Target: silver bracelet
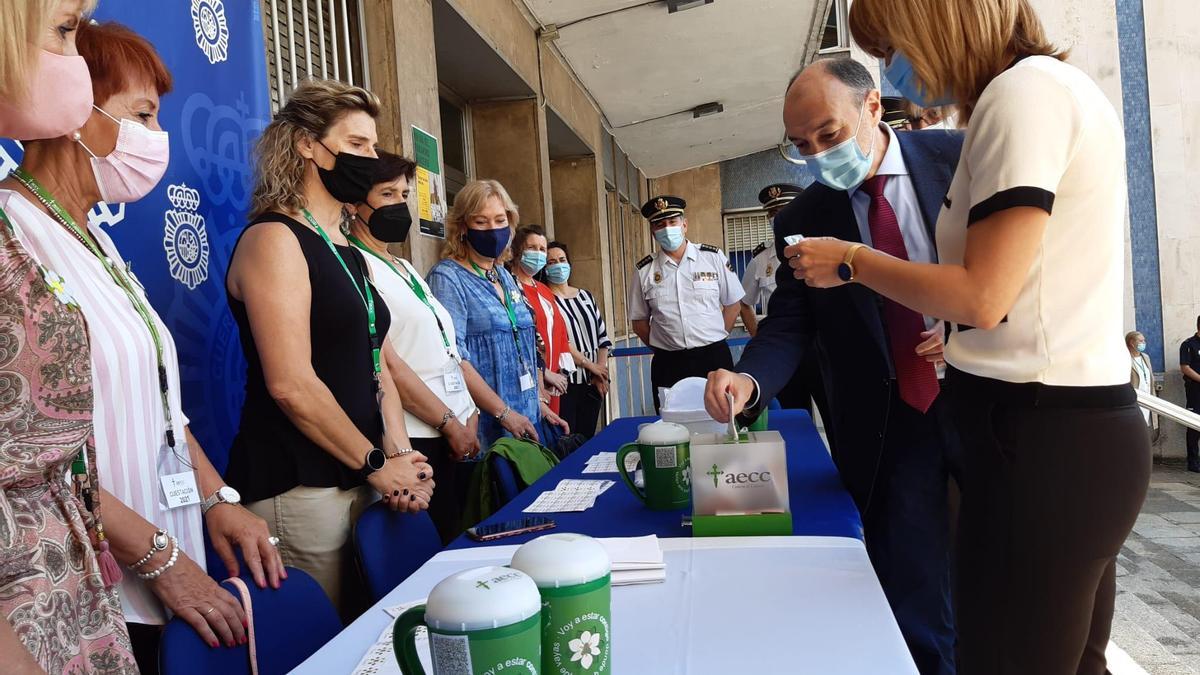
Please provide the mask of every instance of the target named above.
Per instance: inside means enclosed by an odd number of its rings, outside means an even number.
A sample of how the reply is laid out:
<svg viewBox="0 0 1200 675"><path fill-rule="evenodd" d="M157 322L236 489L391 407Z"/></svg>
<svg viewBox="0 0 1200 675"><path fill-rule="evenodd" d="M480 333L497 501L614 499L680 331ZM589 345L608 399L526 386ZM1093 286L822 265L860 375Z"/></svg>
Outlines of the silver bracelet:
<svg viewBox="0 0 1200 675"><path fill-rule="evenodd" d="M510 406L506 405L502 411L496 416L497 423L502 423L504 419L512 410Z"/></svg>
<svg viewBox="0 0 1200 675"><path fill-rule="evenodd" d="M141 580L150 581L156 579L176 564L179 554L179 547L176 537L170 537L170 543L172 550L171 555L166 563L157 569L147 573L138 573L137 575Z"/></svg>
<svg viewBox="0 0 1200 675"><path fill-rule="evenodd" d="M166 549L169 543L169 539L166 530L158 529L152 537L152 544L150 549L146 555L136 562L128 566L128 569L135 570L146 564L152 558L155 553ZM157 542L161 537L164 541L163 545L160 547Z"/></svg>

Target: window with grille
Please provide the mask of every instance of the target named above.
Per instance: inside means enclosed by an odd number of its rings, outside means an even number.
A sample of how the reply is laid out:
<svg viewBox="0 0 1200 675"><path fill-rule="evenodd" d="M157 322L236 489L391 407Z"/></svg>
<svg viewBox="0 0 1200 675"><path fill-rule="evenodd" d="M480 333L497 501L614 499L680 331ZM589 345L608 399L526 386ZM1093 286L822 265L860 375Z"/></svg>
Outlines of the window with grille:
<svg viewBox="0 0 1200 675"><path fill-rule="evenodd" d="M366 57L360 0L260 0L262 5L272 112L276 111L300 82L308 78L329 78L368 88L370 84Z"/></svg>
<svg viewBox="0 0 1200 675"><path fill-rule="evenodd" d="M724 215L725 250L739 278L741 277L752 256L753 249L760 243L773 237L773 232L770 220L765 211L759 210Z"/></svg>

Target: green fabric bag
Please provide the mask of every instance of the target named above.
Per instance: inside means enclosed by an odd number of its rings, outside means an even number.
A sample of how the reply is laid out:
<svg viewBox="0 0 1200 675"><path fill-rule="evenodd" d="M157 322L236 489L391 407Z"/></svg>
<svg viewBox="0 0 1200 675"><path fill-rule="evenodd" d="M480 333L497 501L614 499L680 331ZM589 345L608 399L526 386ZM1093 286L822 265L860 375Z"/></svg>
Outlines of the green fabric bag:
<svg viewBox="0 0 1200 675"><path fill-rule="evenodd" d="M496 455L511 464L515 470L518 486L522 490L533 484L558 463L558 459L549 449L535 442L507 437L498 440L491 446L489 455L479 462L470 480L467 501L464 510L464 529L475 525L492 515L494 502L491 455Z"/></svg>

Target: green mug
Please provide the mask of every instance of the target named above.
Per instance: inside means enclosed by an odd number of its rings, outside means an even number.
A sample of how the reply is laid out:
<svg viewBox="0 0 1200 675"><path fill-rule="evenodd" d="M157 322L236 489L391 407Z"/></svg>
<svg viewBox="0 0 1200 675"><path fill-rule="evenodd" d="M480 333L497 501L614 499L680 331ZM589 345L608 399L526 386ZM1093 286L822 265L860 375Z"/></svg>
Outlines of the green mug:
<svg viewBox="0 0 1200 675"><path fill-rule="evenodd" d="M511 566L528 574L536 584L542 596L542 672L546 675L609 675L611 671L611 563L606 549L596 540L581 534L556 533L537 538L521 546L513 556Z"/></svg>
<svg viewBox="0 0 1200 675"><path fill-rule="evenodd" d="M434 675L495 675L501 672L514 674L537 675L541 672L541 646L542 624L540 593L532 579L521 571L505 567L484 567L458 573L440 582L430 593L426 604L410 608L396 620L393 630L393 647L402 672L408 675L424 675L415 644L416 631L419 626L427 626Z"/></svg>
<svg viewBox="0 0 1200 675"><path fill-rule="evenodd" d="M685 508L690 504L691 493L690 472L690 434L687 428L676 423L661 422L644 425L639 431L638 441L620 446L615 462L623 480L630 490L652 510L675 510ZM644 490L638 489L629 475L625 465L626 456L633 453L640 455L644 481Z"/></svg>

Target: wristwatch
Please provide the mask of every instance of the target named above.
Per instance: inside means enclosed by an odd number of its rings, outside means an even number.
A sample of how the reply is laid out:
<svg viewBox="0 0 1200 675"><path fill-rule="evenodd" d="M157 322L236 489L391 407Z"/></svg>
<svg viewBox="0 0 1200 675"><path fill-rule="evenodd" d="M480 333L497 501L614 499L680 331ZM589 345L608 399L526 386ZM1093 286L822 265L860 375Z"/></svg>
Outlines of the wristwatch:
<svg viewBox="0 0 1200 675"><path fill-rule="evenodd" d="M229 486L222 486L202 502L202 514L206 514L210 509L219 504L225 503L234 504L239 504L241 500L239 492L235 489Z"/></svg>
<svg viewBox="0 0 1200 675"><path fill-rule="evenodd" d="M866 244L858 243L852 245L848 248L843 260L838 266L837 271L839 278L845 282L852 282L855 278L855 270L853 264L853 259L856 253L861 249L866 247Z"/></svg>
<svg viewBox="0 0 1200 675"><path fill-rule="evenodd" d="M373 473L382 469L387 459L386 453L381 448L373 447L366 453L364 465L359 471L361 475L364 479L369 478Z"/></svg>

